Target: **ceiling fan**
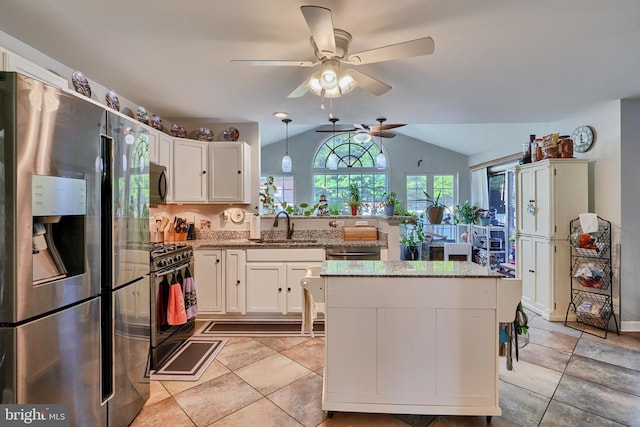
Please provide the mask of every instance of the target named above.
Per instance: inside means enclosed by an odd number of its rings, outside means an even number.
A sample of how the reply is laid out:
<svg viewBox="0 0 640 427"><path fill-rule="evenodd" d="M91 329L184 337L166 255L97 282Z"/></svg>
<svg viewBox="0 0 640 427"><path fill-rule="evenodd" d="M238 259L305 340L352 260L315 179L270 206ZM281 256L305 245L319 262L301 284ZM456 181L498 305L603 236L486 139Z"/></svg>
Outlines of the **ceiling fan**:
<svg viewBox="0 0 640 427"><path fill-rule="evenodd" d="M354 124L353 128L347 129L332 130L318 129L317 132L354 133L356 134L356 140L358 139L358 135L368 135L383 138L393 138L397 135L392 132L388 132L388 130L397 128L407 125L405 124L382 124L388 119L384 118L377 118L378 125Z"/></svg>
<svg viewBox="0 0 640 427"><path fill-rule="evenodd" d="M358 86L375 95L381 95L392 89L390 85L352 68L348 69L341 69L341 64L356 65L368 64L398 59L433 54L435 46L432 37L427 37L376 48L352 54L347 51L353 36L345 30L334 28L331 10L324 7L308 5L300 8L312 35L310 41L314 51L316 60L232 60L236 62L246 62L256 66L287 66L312 67L321 64L323 69L314 73L288 95L289 98L302 97L308 90L321 97L332 98L339 97L351 91Z"/></svg>

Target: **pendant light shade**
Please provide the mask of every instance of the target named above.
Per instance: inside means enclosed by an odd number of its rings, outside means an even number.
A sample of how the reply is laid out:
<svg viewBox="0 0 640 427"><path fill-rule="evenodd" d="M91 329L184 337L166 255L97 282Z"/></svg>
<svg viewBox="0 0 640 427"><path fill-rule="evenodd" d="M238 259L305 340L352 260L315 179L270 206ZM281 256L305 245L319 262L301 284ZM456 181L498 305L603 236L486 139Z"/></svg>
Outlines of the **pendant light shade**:
<svg viewBox="0 0 640 427"><path fill-rule="evenodd" d="M338 156L334 153L332 153L328 156L327 161L327 168L330 170L337 170L338 166L338 160L339 162Z"/></svg>
<svg viewBox="0 0 640 427"><path fill-rule="evenodd" d="M377 169L382 170L382 169L386 169L387 165L387 160L385 155L383 152L382 147L382 135L383 134L379 133L379 147L380 151L376 157L375 161L375 165ZM385 119L381 118L377 119L380 125L380 128L382 128L382 123L383 123Z"/></svg>
<svg viewBox="0 0 640 427"><path fill-rule="evenodd" d="M291 172L292 168L292 161L288 153L288 125L293 120L286 118L281 121L285 123L286 129L285 150L285 154L282 159L281 166L281 170L286 173Z"/></svg>

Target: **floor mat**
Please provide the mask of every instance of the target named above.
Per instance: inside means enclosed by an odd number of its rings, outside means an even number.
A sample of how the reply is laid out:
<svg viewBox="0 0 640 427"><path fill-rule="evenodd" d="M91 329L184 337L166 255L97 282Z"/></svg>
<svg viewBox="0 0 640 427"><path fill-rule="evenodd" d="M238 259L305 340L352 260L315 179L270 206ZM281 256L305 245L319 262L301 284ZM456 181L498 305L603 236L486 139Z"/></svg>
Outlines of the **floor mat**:
<svg viewBox="0 0 640 427"><path fill-rule="evenodd" d="M201 337L193 336L186 340L164 364L160 369L151 372L150 376L151 380L170 381L197 381L214 359L226 343L227 339L213 339L209 337Z"/></svg>
<svg viewBox="0 0 640 427"><path fill-rule="evenodd" d="M208 321L196 332L194 336L233 336L286 337L297 337L301 336L301 321L266 321L264 320L256 321L213 320L215 321ZM315 336L324 336L324 322L316 320L313 326L313 331ZM303 335L309 335L308 333Z"/></svg>

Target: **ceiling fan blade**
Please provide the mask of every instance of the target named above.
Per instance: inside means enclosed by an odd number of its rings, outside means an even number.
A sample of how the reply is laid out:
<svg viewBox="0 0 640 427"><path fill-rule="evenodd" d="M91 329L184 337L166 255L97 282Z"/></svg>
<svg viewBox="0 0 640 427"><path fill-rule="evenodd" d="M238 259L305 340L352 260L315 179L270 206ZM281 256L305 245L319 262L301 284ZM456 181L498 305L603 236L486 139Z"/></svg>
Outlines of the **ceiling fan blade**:
<svg viewBox="0 0 640 427"><path fill-rule="evenodd" d="M406 126L406 124L386 124L384 125L371 125L370 128L371 131L381 131L388 130L401 127Z"/></svg>
<svg viewBox="0 0 640 427"><path fill-rule="evenodd" d="M327 8L316 6L301 6L301 10L304 17L310 30L316 45L319 51L326 56L330 57L336 54L336 45L331 10Z"/></svg>
<svg viewBox="0 0 640 427"><path fill-rule="evenodd" d="M359 130L357 129L336 129L335 131L336 133L355 132ZM333 129L319 129L315 131L321 133L330 133L334 132Z"/></svg>
<svg viewBox="0 0 640 427"><path fill-rule="evenodd" d="M307 67L311 67L319 64L319 61L315 61L301 60L298 61L294 60L231 60L231 62L243 62L253 66L286 66Z"/></svg>
<svg viewBox="0 0 640 427"><path fill-rule="evenodd" d="M352 69L347 70L358 84L361 88L377 96L381 95L389 91L392 87L382 82L359 71Z"/></svg>
<svg viewBox="0 0 640 427"><path fill-rule="evenodd" d="M310 78L307 78L286 97L289 98L296 98L301 97L306 94L308 90L307 87L307 83L309 79Z"/></svg>
<svg viewBox="0 0 640 427"><path fill-rule="evenodd" d="M420 56L432 54L435 48L434 41L430 36L423 38L382 47L356 53L350 55L347 62L353 64L366 64L386 61L410 57Z"/></svg>
<svg viewBox="0 0 640 427"><path fill-rule="evenodd" d="M388 138L393 138L397 135L395 133L382 131L372 131L368 133L370 134L369 135L377 137Z"/></svg>

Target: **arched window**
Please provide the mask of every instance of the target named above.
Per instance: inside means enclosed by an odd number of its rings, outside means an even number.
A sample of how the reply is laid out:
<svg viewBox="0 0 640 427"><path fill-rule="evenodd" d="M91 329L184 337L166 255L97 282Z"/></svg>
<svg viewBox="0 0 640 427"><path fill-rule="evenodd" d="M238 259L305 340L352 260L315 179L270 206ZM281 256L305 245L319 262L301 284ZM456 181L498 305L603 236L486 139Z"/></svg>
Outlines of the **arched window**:
<svg viewBox="0 0 640 427"><path fill-rule="evenodd" d="M334 214L348 211L346 200L350 184L356 184L360 189L362 204L360 211L364 215L373 215L383 213L383 198L387 190L387 183L388 179L386 170L378 170L375 166L375 159L382 149L375 140L360 144L352 140L352 134L346 133L340 133L331 136L324 141L317 150L312 164L313 194L314 200L318 200L323 193L327 196L330 211Z"/></svg>

